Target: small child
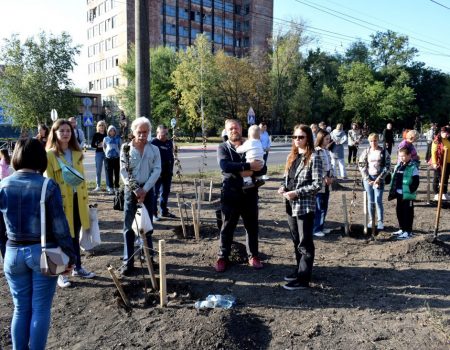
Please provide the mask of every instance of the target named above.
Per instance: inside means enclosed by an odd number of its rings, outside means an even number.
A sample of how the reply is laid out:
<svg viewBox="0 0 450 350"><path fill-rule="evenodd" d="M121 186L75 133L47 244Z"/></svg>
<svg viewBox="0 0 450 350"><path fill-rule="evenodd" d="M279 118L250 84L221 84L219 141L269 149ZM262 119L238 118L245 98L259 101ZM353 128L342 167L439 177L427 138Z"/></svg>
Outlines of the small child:
<svg viewBox="0 0 450 350"><path fill-rule="evenodd" d="M415 162L412 161L411 152L407 147L399 149L398 154L400 163L395 167L391 183L391 187L389 195L389 199L397 198L396 212L400 228L400 229L392 234L399 239L407 239L411 238L414 215L414 207L413 202L416 198L416 194L419 184L419 172Z"/></svg>
<svg viewBox="0 0 450 350"><path fill-rule="evenodd" d="M241 146L237 147L236 152L241 154L245 153L247 163L256 160L264 162L264 150L262 144L260 140L260 128L256 125L252 125L248 131L248 138ZM256 177L256 183L253 183L252 176L247 176L243 178L244 182L243 189L248 189L256 186L257 184L258 187L264 184L264 182L261 177Z"/></svg>
<svg viewBox="0 0 450 350"><path fill-rule="evenodd" d="M7 177L13 173L14 171L12 167L10 165L11 160L8 149L4 148L0 150L0 179L3 179Z"/></svg>

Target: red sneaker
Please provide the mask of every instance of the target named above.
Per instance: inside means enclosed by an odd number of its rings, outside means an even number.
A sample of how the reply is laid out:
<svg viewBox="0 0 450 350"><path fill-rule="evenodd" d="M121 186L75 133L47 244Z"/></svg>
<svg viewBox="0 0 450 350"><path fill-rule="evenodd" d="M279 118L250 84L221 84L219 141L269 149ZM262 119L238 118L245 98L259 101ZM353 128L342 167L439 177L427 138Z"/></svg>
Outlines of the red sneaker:
<svg viewBox="0 0 450 350"><path fill-rule="evenodd" d="M226 270L227 264L226 260L223 258L219 258L216 262L215 267L215 271L218 272L224 272Z"/></svg>
<svg viewBox="0 0 450 350"><path fill-rule="evenodd" d="M263 267L263 265L258 257L252 257L251 259L250 257L249 264L250 266L256 269L262 269Z"/></svg>

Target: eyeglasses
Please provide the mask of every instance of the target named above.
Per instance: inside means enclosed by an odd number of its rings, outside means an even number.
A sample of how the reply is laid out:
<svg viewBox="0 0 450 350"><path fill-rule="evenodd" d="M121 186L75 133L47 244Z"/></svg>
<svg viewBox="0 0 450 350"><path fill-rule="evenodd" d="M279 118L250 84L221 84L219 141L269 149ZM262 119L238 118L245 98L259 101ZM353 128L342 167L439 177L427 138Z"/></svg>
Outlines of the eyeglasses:
<svg viewBox="0 0 450 350"><path fill-rule="evenodd" d="M293 135L290 137L294 140L301 140L305 139L306 136L304 135Z"/></svg>

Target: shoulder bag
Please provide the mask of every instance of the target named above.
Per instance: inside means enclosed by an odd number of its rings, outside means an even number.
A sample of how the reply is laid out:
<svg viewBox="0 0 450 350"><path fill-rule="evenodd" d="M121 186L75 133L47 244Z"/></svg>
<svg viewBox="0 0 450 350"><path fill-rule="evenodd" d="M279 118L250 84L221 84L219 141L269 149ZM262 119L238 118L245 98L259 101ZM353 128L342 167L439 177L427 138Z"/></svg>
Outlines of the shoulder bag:
<svg viewBox="0 0 450 350"><path fill-rule="evenodd" d="M84 178L77 170L70 166L66 164L58 157L56 157L62 171L62 176L65 182L70 185L70 186L75 187L79 186L84 180Z"/></svg>
<svg viewBox="0 0 450 350"><path fill-rule="evenodd" d="M40 205L41 236L41 247L42 249L40 261L40 265L41 273L48 276L56 276L64 272L68 265L69 261L69 257L64 253L60 247L54 248L46 248L46 218L45 201L45 197L47 186L49 179L45 178L41 192Z"/></svg>

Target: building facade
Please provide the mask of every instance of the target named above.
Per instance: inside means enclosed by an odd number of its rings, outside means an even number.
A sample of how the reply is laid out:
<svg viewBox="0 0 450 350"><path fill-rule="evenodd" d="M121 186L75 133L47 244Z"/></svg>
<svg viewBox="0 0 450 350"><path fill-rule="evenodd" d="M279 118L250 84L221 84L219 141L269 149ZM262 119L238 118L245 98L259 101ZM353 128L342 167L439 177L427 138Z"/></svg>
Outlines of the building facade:
<svg viewBox="0 0 450 350"><path fill-rule="evenodd" d="M272 36L273 0L148 0L148 6L150 47L156 47L160 45L171 47L177 50L184 49L193 44L197 35L203 33L208 37L212 44L212 51L223 50L229 54L241 57L253 49L268 50L268 41ZM126 83L121 74L119 66L126 61L129 49L134 40L134 0L87 0L87 32L89 93L101 93L105 100L114 98L116 88Z"/></svg>

